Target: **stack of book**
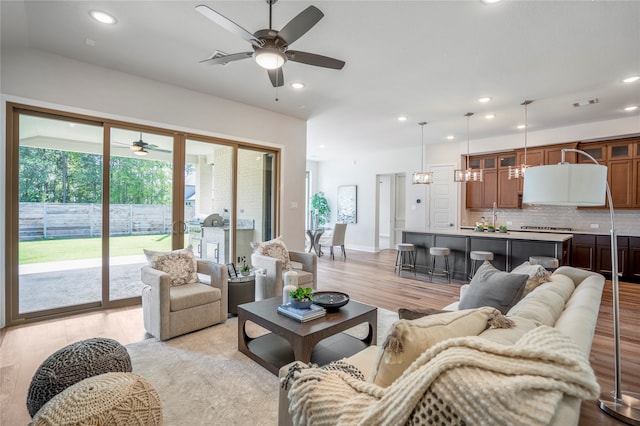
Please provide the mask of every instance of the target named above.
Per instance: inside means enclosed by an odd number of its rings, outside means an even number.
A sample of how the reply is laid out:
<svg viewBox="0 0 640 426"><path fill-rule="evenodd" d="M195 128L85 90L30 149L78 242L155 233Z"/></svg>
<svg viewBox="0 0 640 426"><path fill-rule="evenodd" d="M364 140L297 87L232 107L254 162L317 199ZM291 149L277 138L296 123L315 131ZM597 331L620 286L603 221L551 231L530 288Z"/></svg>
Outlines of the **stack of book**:
<svg viewBox="0 0 640 426"><path fill-rule="evenodd" d="M314 304L311 305L310 308L304 309L300 309L294 308L288 304L286 305L280 305L276 311L281 314L297 320L301 322L305 322L308 321L325 316L326 312L325 308L319 306Z"/></svg>

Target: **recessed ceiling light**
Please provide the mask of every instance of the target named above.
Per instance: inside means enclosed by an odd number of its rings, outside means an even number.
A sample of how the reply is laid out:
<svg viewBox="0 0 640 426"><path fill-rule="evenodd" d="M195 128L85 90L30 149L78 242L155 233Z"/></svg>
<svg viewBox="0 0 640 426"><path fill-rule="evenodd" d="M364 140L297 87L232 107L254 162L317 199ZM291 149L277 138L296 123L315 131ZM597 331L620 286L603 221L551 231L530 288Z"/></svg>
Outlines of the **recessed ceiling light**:
<svg viewBox="0 0 640 426"><path fill-rule="evenodd" d="M632 105L634 106L629 106L624 108L625 111L633 111L639 108L638 107L637 105Z"/></svg>
<svg viewBox="0 0 640 426"><path fill-rule="evenodd" d="M640 76L631 76L633 77L626 78L622 81L625 83L631 83L639 80L640 78Z"/></svg>
<svg viewBox="0 0 640 426"><path fill-rule="evenodd" d="M494 114L489 114L485 115L485 118L488 119L492 119L496 117L496 115Z"/></svg>
<svg viewBox="0 0 640 426"><path fill-rule="evenodd" d="M324 145L319 145L319 148L323 149L327 146Z"/></svg>
<svg viewBox="0 0 640 426"><path fill-rule="evenodd" d="M451 140L455 139L455 136L453 135L448 135L446 138L446 139Z"/></svg>
<svg viewBox="0 0 640 426"><path fill-rule="evenodd" d="M502 0L482 0L480 1L484 4L494 4L499 2Z"/></svg>
<svg viewBox="0 0 640 426"><path fill-rule="evenodd" d="M397 118L398 121L405 121L409 118L407 116L403 115L399 116Z"/></svg>
<svg viewBox="0 0 640 426"><path fill-rule="evenodd" d="M492 100L492 98L490 97L482 97L477 100L482 103L486 103Z"/></svg>
<svg viewBox="0 0 640 426"><path fill-rule="evenodd" d="M89 13L92 18L102 23L107 24L115 24L117 21L114 17L107 13L102 11L95 10L91 10Z"/></svg>
<svg viewBox="0 0 640 426"><path fill-rule="evenodd" d="M300 82L293 82L289 85L293 88L296 89L303 89L305 86L305 84Z"/></svg>
<svg viewBox="0 0 640 426"><path fill-rule="evenodd" d="M517 129L524 129L526 126L527 125L521 124L519 125L517 125Z"/></svg>

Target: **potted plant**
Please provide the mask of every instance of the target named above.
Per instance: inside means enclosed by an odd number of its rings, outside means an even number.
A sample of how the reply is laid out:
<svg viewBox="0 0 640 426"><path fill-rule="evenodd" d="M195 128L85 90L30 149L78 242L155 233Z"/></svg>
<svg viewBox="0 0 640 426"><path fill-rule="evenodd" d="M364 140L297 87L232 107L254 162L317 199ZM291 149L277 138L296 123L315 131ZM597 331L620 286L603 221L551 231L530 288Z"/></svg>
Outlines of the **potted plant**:
<svg viewBox="0 0 640 426"><path fill-rule="evenodd" d="M313 299L313 288L298 288L295 290L289 292L291 306L298 309L306 309L310 307L312 303Z"/></svg>
<svg viewBox="0 0 640 426"><path fill-rule="evenodd" d="M495 232L495 227L492 225L488 225L487 228L487 232Z"/></svg>
<svg viewBox="0 0 640 426"><path fill-rule="evenodd" d="M314 227L321 227L330 222L330 209L329 204L324 192L318 192L311 197L312 214L314 215Z"/></svg>
<svg viewBox="0 0 640 426"><path fill-rule="evenodd" d="M245 261L242 266L240 268L240 274L243 276L247 276L250 274L251 270L249 266Z"/></svg>
<svg viewBox="0 0 640 426"><path fill-rule="evenodd" d="M507 231L507 227L506 225L503 225L499 226L499 232L502 233L506 233Z"/></svg>

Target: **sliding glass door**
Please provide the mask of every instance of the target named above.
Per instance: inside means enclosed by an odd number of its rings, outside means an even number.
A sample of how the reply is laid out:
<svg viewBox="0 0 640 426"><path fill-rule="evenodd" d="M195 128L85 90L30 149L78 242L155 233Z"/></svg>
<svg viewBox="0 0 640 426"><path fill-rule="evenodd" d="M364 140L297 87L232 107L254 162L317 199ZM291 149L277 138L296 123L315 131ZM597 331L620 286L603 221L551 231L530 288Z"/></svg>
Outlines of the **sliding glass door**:
<svg viewBox="0 0 640 426"><path fill-rule="evenodd" d="M142 250L169 251L172 247L172 230L180 227L172 219L173 165L173 137L147 131L143 132L115 127L110 127L109 197L109 301L140 297L143 284L140 279L140 268L147 262Z"/></svg>
<svg viewBox="0 0 640 426"><path fill-rule="evenodd" d="M103 129L100 125L36 115L20 114L18 118L19 128L17 158L18 184L17 191L18 285L11 294L19 315L30 316L39 311L44 314L64 309L68 310L99 306L101 301L102 253L101 237L103 149Z"/></svg>
<svg viewBox="0 0 640 426"><path fill-rule="evenodd" d="M197 257L224 264L250 263L250 242L274 238L277 218L277 164L278 152L209 137L181 134L165 130L36 108L8 104L6 204L7 234L6 245L7 321L10 325L78 312L140 303L141 288L140 269L146 262L143 250L166 251L192 245Z"/></svg>

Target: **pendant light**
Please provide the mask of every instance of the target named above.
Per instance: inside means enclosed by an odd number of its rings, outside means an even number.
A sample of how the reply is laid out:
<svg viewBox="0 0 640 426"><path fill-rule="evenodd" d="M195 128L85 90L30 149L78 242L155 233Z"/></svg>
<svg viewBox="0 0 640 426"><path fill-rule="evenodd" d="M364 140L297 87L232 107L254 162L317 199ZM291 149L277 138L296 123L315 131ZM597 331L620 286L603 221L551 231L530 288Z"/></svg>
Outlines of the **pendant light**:
<svg viewBox="0 0 640 426"><path fill-rule="evenodd" d="M471 169L469 166L470 149L469 146L469 123L470 117L475 113L469 112L464 116L467 117L467 148L466 165L466 169L462 169L454 170L454 181L456 182L483 181L483 169Z"/></svg>
<svg viewBox="0 0 640 426"><path fill-rule="evenodd" d="M524 105L525 112L524 143L524 159L522 164L515 167L509 166L508 175L508 179L517 179L524 178L524 174L526 169L530 167L527 163L527 142L528 122L527 109L528 105L532 103L532 100L526 100L520 105Z"/></svg>
<svg viewBox="0 0 640 426"><path fill-rule="evenodd" d="M424 127L428 122L420 122L418 123L421 127L421 168L419 172L414 172L412 176L412 184L428 184L432 183L433 179L433 172L428 172L424 171Z"/></svg>

